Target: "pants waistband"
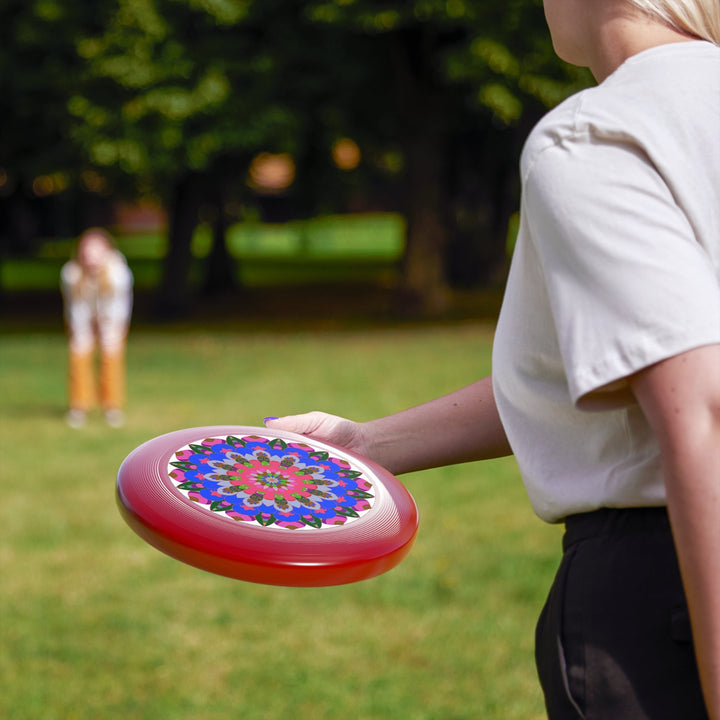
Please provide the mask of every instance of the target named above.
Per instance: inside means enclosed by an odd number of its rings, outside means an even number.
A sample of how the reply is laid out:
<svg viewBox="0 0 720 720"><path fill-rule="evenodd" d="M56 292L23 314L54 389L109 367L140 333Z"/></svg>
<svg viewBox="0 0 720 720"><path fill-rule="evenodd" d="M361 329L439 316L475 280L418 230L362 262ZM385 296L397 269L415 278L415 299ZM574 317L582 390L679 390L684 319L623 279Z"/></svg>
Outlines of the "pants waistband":
<svg viewBox="0 0 720 720"><path fill-rule="evenodd" d="M644 508L625 508L621 509L603 508L595 511L568 516L565 521L565 532L563 538L563 549L566 550L574 544L591 537L610 534L621 534L637 532L671 531L669 519L666 507L646 507Z"/></svg>

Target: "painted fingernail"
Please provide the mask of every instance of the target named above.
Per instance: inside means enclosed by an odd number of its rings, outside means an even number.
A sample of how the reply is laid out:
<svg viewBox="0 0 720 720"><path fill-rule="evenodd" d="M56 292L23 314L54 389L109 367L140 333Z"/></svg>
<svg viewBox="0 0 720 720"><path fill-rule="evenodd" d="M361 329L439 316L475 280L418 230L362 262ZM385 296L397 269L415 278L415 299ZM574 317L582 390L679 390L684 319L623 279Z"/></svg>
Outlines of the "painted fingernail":
<svg viewBox="0 0 720 720"><path fill-rule="evenodd" d="M272 416L268 416L263 419L263 423L265 424L269 421L276 420L278 419L278 417Z"/></svg>

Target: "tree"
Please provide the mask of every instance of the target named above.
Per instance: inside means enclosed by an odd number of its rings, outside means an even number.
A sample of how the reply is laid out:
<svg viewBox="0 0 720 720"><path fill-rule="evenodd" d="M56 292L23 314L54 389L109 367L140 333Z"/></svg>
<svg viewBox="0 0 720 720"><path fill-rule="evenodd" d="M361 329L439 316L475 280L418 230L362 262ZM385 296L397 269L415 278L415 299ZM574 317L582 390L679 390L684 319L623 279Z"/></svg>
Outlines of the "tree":
<svg viewBox="0 0 720 720"><path fill-rule="evenodd" d="M89 65L85 89L70 101L77 121L73 138L85 148L92 162L110 172L124 172L145 186L160 192L170 211L169 247L159 299L165 312L183 312L189 300L187 274L190 258L190 241L201 205L210 204L215 210L215 242L209 269L215 279L227 256L222 245L225 188L233 184L241 191L251 158L260 151L284 152L301 157L315 131L325 98L332 95L333 73L340 72L328 56L335 41L330 33L307 22L303 10L304 3L291 0L261 0L242 2L217 0L118 0L104 22L102 33L84 38L77 47Z"/></svg>
<svg viewBox="0 0 720 720"><path fill-rule="evenodd" d="M587 82L588 78L555 60L544 25L540 0L507 0L503 3L479 3L466 0L215 0L98 0L91 8L80 2L8 0L2 11L0 61L5 91L0 99L0 166L16 175L59 174L67 179L92 171L117 193L157 195L170 211L169 249L160 296L164 310L181 312L189 303L190 240L200 213L212 208L214 239L205 286L213 289L232 279L223 240L228 196L246 200L245 176L253 156L262 151L290 153L296 160L298 180L287 195L296 216L337 210L342 201L328 149L337 138L351 137L361 146L364 161L354 174L356 183L368 186L383 177L387 187L399 186L399 202L386 200L386 207L401 210L407 218L407 249L404 264L404 295L413 306L425 312L439 312L445 304L448 279L472 282L480 272L467 273L470 254L479 266L490 266L502 256L507 218L517 205L516 165L521 141L534 119L544 109Z"/></svg>
<svg viewBox="0 0 720 720"><path fill-rule="evenodd" d="M404 210L409 224L404 268L405 290L428 313L440 312L446 304L448 249L460 217L494 216L490 222L472 223L465 233L482 231L492 233L490 258L503 246L508 217L517 204L517 185L513 182L520 146L515 128L524 119L536 117L540 107L548 107L587 83L587 76L559 63L554 57L542 16L542 4L534 0L509 0L503 3L480 3L463 0L401 0L379 3L369 0L320 0L308 3L307 14L316 22L350 30L385 43L374 43L383 50L374 54L380 63L368 67L376 82L363 84L374 91L354 94L355 101L374 109L361 115L365 119L390 114L393 121L389 133L404 157ZM468 174L483 188L502 187L500 194L487 192L469 203L467 197ZM467 163L470 149L482 151L474 160L474 173ZM495 151L505 128L505 151L499 156ZM481 211L468 209L474 201ZM482 168L493 167L492 175Z"/></svg>
<svg viewBox="0 0 720 720"><path fill-rule="evenodd" d="M17 0L5 0L0 12L0 246L16 252L31 252L41 229L38 196L69 187L81 169L76 149L66 141L71 120L66 107L68 93L72 93L82 63L75 53L75 41L79 33L92 26L91 12L78 3L63 3L55 0L27 3Z"/></svg>

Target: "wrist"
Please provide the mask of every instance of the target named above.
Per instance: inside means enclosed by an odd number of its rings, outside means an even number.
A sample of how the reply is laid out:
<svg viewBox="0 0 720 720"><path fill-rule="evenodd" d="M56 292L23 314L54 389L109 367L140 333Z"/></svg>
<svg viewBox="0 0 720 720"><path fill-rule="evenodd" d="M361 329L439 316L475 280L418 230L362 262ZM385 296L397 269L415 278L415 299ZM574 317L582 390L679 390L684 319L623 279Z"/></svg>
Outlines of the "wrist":
<svg viewBox="0 0 720 720"><path fill-rule="evenodd" d="M376 420L357 423L358 442L359 450L364 456L380 465L392 473L395 472L390 454L388 451L393 445L388 442L387 433L381 433L378 428Z"/></svg>

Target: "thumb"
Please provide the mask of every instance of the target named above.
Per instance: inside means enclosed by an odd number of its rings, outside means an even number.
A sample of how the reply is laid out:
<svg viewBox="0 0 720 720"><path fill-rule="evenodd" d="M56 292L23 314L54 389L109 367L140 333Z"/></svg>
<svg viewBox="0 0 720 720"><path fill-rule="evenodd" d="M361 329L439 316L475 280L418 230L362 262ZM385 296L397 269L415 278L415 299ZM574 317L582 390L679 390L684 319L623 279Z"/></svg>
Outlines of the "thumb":
<svg viewBox="0 0 720 720"><path fill-rule="evenodd" d="M307 413L287 416L279 418L265 418L265 424L268 428L292 432L319 440L350 448L357 446L359 441L358 427L356 423L341 417L317 411Z"/></svg>
<svg viewBox="0 0 720 720"><path fill-rule="evenodd" d="M274 429L283 430L300 434L312 434L317 428L319 423L317 419L312 417L316 413L303 413L305 414L291 415L280 417L266 417L263 422L267 428Z"/></svg>

